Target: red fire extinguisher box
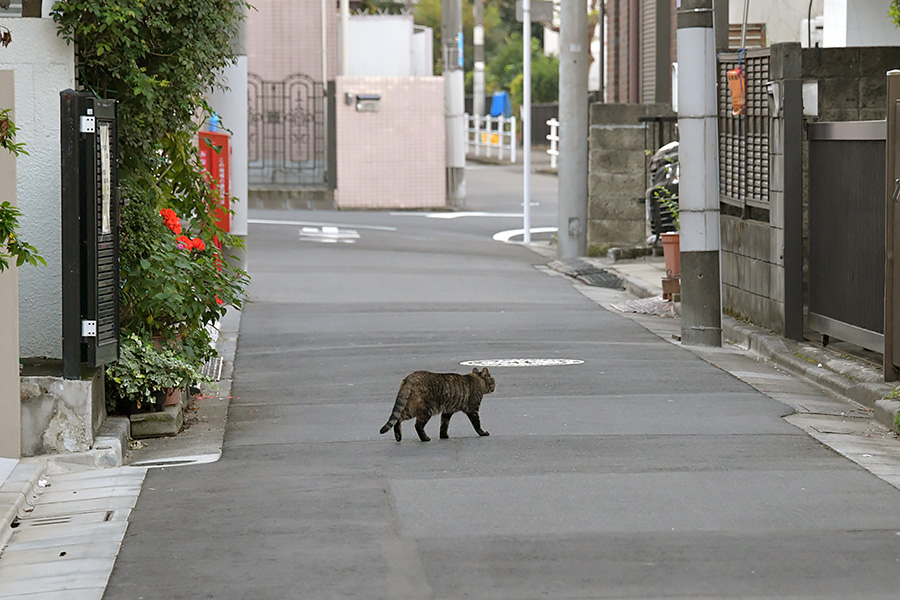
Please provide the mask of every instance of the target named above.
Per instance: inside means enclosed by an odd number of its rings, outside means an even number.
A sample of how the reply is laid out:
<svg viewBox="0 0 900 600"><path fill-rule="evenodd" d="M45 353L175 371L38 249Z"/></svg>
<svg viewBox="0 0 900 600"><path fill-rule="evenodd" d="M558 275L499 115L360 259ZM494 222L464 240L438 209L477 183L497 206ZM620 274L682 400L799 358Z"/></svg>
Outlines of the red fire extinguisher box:
<svg viewBox="0 0 900 600"><path fill-rule="evenodd" d="M201 162L205 169L210 175L210 185L221 193L220 206L214 211L218 224L226 231L230 231L230 192L229 188L230 174L230 136L226 133L202 131L199 134L198 146Z"/></svg>

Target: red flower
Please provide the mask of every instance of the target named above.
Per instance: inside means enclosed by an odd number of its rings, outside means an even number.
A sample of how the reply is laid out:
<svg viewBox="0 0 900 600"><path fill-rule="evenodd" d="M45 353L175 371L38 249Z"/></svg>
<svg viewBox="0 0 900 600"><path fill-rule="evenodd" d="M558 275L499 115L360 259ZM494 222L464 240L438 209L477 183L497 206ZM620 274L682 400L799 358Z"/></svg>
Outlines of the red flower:
<svg viewBox="0 0 900 600"><path fill-rule="evenodd" d="M223 300L217 295L215 296L215 300L218 305L222 305L223 304Z"/></svg>
<svg viewBox="0 0 900 600"><path fill-rule="evenodd" d="M196 250L202 252L205 248L205 243L199 238L189 238L184 235L178 235L176 238L176 244L179 249L184 249L190 251Z"/></svg>
<svg viewBox="0 0 900 600"><path fill-rule="evenodd" d="M191 250L193 246L192 242L187 236L183 235L178 235L176 238L176 244L179 249L184 249Z"/></svg>
<svg viewBox="0 0 900 600"><path fill-rule="evenodd" d="M172 231L177 235L182 233L182 229L180 220L174 210L170 209L161 209L160 214L164 221L166 227Z"/></svg>

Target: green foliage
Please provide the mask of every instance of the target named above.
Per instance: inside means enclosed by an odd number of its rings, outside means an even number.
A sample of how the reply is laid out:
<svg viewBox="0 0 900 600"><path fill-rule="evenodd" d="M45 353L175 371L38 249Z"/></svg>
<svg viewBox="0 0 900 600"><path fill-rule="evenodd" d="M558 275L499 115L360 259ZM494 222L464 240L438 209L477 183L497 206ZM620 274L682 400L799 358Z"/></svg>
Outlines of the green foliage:
<svg viewBox="0 0 900 600"><path fill-rule="evenodd" d="M434 33L434 42L433 46L435 75L441 75L443 68L441 49L442 38L441 33L441 0L420 0L415 6L414 17L416 24L431 27ZM495 50L501 46L509 30L501 18L498 6L494 2L484 4L484 15L483 19L485 56L490 56ZM472 72L474 67L474 17L472 0L462 0L463 33L464 53L464 69L467 74ZM467 84L467 90L471 91L471 85Z"/></svg>
<svg viewBox="0 0 900 600"><path fill-rule="evenodd" d="M138 409L144 404L155 404L157 399L156 394L171 389L182 389L194 383L208 382L209 378L204 377L193 363L184 359L178 350L164 342L153 344L132 333L121 341L119 361L107 368L107 377L116 385L110 408L114 410L118 400L126 400L135 403Z"/></svg>
<svg viewBox="0 0 900 600"><path fill-rule="evenodd" d="M27 263L36 266L40 263L46 265L45 259L38 254L36 248L17 237L18 222L21 212L5 200L0 206L0 240L6 240L0 244L0 273L9 267L9 260L14 258L17 268Z"/></svg>
<svg viewBox="0 0 900 600"><path fill-rule="evenodd" d="M890 18L894 25L900 27L900 0L892 0L888 9L888 14Z"/></svg>
<svg viewBox="0 0 900 600"><path fill-rule="evenodd" d="M511 36L502 50L486 67L486 78L494 89L509 89L514 108L520 106L524 102L523 83L523 59L521 35L516 34ZM539 41L532 38L531 51L532 103L555 102L558 98L559 74L559 63L556 57L544 55L541 51Z"/></svg>
<svg viewBox="0 0 900 600"><path fill-rule="evenodd" d="M9 202L4 200L0 206L0 272L9 268L9 260L14 259L17 267L27 264L35 266L39 264L47 265L45 259L38 254L36 248L18 237L17 232L19 226L18 219L22 216L20 211ZM10 109L1 109L0 114L0 148L5 149L15 155L28 154L24 149L24 143L18 143L14 141L18 129L9 117Z"/></svg>
<svg viewBox="0 0 900 600"><path fill-rule="evenodd" d="M231 305L239 309L245 299L246 273L227 260L234 250L244 247L241 240L220 229L213 212L220 204L219 194L211 187L199 159L195 141L199 125L211 112L204 96L220 85L216 78L223 68L235 61L230 41L237 32L243 10L251 6L239 0L62 0L54 3L53 14L60 35L79 47L78 75L81 83L102 98L116 98L119 112L119 181L123 200L120 255L122 332L129 345L141 339L144 352L150 339L164 337L181 359L196 367L212 353L208 329ZM131 396L140 382L139 371L111 367L107 370L122 396ZM186 240L202 240L203 248L182 244L160 216L160 209L173 209Z"/></svg>

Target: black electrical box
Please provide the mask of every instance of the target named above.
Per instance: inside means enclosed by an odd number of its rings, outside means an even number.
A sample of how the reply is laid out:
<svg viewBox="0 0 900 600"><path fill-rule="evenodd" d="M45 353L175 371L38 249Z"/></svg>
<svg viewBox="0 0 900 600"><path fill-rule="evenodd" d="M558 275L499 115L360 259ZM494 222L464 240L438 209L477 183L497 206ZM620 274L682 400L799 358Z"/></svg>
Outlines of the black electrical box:
<svg viewBox="0 0 900 600"><path fill-rule="evenodd" d="M80 378L82 364L97 367L117 360L119 349L119 220L117 110L115 101L99 99L89 92L61 91L62 196L63 376L70 379Z"/></svg>

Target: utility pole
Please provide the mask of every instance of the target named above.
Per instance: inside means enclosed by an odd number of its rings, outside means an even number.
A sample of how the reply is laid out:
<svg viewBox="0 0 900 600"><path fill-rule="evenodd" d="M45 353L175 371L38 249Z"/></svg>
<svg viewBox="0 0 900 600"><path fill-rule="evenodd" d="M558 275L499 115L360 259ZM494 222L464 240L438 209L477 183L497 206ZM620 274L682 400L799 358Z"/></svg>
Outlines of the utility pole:
<svg viewBox="0 0 900 600"><path fill-rule="evenodd" d="M679 223L680 227L682 309L681 327L683 344L703 346L722 346L720 271L720 223L717 166L717 151L716 44L713 13L713 0L682 0L677 15L677 41L679 68L678 97L678 122L680 137Z"/></svg>
<svg viewBox="0 0 900 600"><path fill-rule="evenodd" d="M230 230L232 234L245 240L248 234L248 94L248 67L246 35L246 12L242 4L236 2L235 6L245 13L245 18L239 23L237 35L231 41L235 62L226 66L223 71L222 81L226 88L213 91L208 95L209 104L219 116L223 125L232 131L230 143L231 152L230 161L230 194L233 199L231 206L233 211ZM246 251L234 248L233 253L237 267L246 268L247 264Z"/></svg>
<svg viewBox="0 0 900 600"><path fill-rule="evenodd" d="M588 102L587 93L590 41L587 35L587 0L562 0L560 14L560 48L559 113L560 129L558 182L558 257L564 259L587 255L586 230L587 226L588 164Z"/></svg>
<svg viewBox="0 0 900 600"><path fill-rule="evenodd" d="M449 206L460 207L465 199L465 154L464 135L465 131L464 112L463 34L462 29L462 0L442 0L442 47L445 102L447 200Z"/></svg>
<svg viewBox="0 0 900 600"><path fill-rule="evenodd" d="M484 17L484 0L473 0L473 10L474 22L473 33L474 55L473 100L473 115L481 116L485 114L485 73L484 50L484 29L483 25Z"/></svg>

